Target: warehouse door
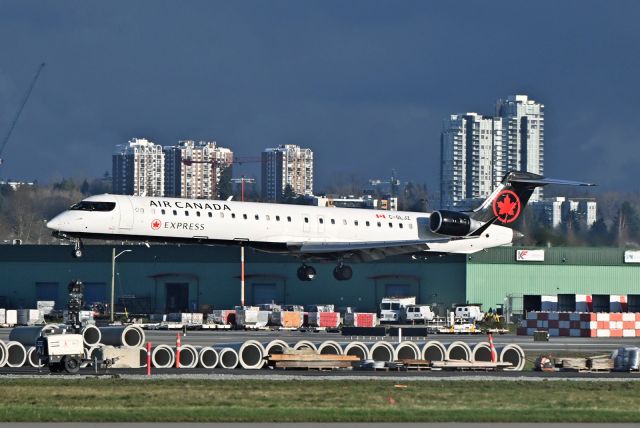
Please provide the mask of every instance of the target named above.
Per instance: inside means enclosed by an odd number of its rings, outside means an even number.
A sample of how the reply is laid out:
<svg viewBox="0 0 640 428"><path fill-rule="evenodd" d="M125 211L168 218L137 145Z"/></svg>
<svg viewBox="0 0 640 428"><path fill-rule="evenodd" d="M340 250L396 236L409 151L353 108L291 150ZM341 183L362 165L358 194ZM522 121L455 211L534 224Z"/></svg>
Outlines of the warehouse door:
<svg viewBox="0 0 640 428"><path fill-rule="evenodd" d="M58 282L36 282L36 301L55 301L56 307L60 307L58 300Z"/></svg>
<svg viewBox="0 0 640 428"><path fill-rule="evenodd" d="M385 297L408 297L412 296L411 292L411 288L410 284L406 284L387 283L385 286Z"/></svg>
<svg viewBox="0 0 640 428"><path fill-rule="evenodd" d="M277 288L275 283L253 283L252 286L252 305L258 305L266 303L277 302L279 301L277 297Z"/></svg>
<svg viewBox="0 0 640 428"><path fill-rule="evenodd" d="M88 282L84 284L84 299L85 305L90 306L95 303L107 303L106 283L102 282Z"/></svg>
<svg viewBox="0 0 640 428"><path fill-rule="evenodd" d="M187 283L166 283L166 312L170 313L187 312L188 308L189 284Z"/></svg>

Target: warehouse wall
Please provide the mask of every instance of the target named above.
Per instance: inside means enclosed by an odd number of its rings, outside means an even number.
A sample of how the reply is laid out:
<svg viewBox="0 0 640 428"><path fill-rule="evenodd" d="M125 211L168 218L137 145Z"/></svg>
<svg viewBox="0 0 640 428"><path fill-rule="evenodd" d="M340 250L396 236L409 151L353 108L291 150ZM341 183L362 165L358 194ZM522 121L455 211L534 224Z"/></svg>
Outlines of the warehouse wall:
<svg viewBox="0 0 640 428"><path fill-rule="evenodd" d="M310 282L300 282L295 274L300 262L293 258L256 252L248 250L246 254L246 270L247 276L245 298L247 304L259 303L258 299L273 298L276 302L293 304L332 303L338 306L354 306L362 310L375 310L381 298L389 293L415 295L419 302L430 303L439 302L446 306L465 300L465 268L464 257L458 256L431 259L426 261L413 261L406 257L391 258L380 262L353 264L354 279L343 282L334 280L332 274L335 263L313 263L318 272L317 280ZM124 298L128 311L163 312L186 305L185 311L207 304L217 308L229 308L240 303L239 248L194 246L162 246L116 246L117 253L127 248L134 251L119 256L116 265L116 301ZM111 268L111 246L86 246L82 259L72 259L70 246L5 246L0 246L0 307L34 307L36 300L49 300L45 296L55 295L60 304L66 302L66 286L73 279L82 280L92 296L100 296L107 303L110 298Z"/></svg>
<svg viewBox="0 0 640 428"><path fill-rule="evenodd" d="M467 258L466 296L470 302L482 303L484 308L495 308L500 304L504 304L506 296L512 296L514 309L521 309L521 296L525 294L538 295L577 294L638 294L640 282L640 264L624 264L624 249L612 248L546 248L543 262L516 262L516 251L525 248L515 247L503 247L472 255Z"/></svg>

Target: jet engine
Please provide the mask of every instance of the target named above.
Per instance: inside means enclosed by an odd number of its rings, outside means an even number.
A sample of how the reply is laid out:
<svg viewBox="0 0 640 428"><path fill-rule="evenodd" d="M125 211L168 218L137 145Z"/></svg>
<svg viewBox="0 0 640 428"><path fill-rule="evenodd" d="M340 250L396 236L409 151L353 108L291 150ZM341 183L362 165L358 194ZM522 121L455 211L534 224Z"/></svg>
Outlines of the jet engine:
<svg viewBox="0 0 640 428"><path fill-rule="evenodd" d="M467 214L453 211L441 210L433 212L430 216L430 230L435 233L443 235L454 236L465 236L479 228L482 224L482 223L472 219Z"/></svg>

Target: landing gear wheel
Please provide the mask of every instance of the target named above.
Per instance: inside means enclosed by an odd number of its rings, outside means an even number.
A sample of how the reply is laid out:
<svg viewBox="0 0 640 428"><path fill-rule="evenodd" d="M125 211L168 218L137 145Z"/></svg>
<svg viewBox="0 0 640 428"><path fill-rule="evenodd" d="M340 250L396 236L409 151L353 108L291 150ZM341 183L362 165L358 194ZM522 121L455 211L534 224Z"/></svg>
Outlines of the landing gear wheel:
<svg viewBox="0 0 640 428"><path fill-rule="evenodd" d="M81 258L83 254L82 250L83 250L82 240L78 239L74 242L74 249L72 253L72 256L75 258Z"/></svg>
<svg viewBox="0 0 640 428"><path fill-rule="evenodd" d="M315 278L316 274L316 269L311 266L306 265L303 265L298 269L297 273L298 279L301 281L311 281Z"/></svg>
<svg viewBox="0 0 640 428"><path fill-rule="evenodd" d="M70 374L75 374L79 372L80 364L79 360L77 358L71 357L65 357L62 362L62 364L64 371Z"/></svg>
<svg viewBox="0 0 640 428"><path fill-rule="evenodd" d="M333 271L334 278L339 281L343 281L352 279L353 273L352 268L347 265L341 264L337 266L336 266Z"/></svg>

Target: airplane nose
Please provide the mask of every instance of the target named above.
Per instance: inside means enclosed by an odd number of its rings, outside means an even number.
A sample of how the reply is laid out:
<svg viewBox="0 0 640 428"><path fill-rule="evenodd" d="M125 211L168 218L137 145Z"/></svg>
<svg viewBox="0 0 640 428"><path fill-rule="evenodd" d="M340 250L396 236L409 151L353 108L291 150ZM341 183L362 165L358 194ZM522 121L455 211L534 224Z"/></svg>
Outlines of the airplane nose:
<svg viewBox="0 0 640 428"><path fill-rule="evenodd" d="M46 225L47 228L55 230L59 230L60 227L62 222L60 221L59 216L57 216L50 220Z"/></svg>

